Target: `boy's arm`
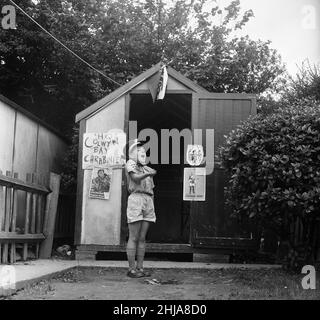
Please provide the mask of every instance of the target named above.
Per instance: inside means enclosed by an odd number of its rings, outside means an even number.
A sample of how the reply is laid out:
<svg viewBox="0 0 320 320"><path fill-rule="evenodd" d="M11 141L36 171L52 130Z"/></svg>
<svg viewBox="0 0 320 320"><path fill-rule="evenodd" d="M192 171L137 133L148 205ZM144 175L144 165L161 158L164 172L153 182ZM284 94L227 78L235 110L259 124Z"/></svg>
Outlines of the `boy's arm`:
<svg viewBox="0 0 320 320"><path fill-rule="evenodd" d="M144 173L138 172L137 172L136 168L136 164L134 161L130 160L129 160L126 165L126 169L128 173L132 180L136 183L140 183L140 181L146 178L146 177L154 175L154 173L149 171Z"/></svg>
<svg viewBox="0 0 320 320"><path fill-rule="evenodd" d="M142 180L149 176L153 176L152 175L151 173L137 173L132 171L130 172L129 173L129 174L131 178L134 182L138 183Z"/></svg>
<svg viewBox="0 0 320 320"><path fill-rule="evenodd" d="M153 176L158 172L156 170L151 168L152 167L144 166L145 170L149 173L150 173L152 177Z"/></svg>

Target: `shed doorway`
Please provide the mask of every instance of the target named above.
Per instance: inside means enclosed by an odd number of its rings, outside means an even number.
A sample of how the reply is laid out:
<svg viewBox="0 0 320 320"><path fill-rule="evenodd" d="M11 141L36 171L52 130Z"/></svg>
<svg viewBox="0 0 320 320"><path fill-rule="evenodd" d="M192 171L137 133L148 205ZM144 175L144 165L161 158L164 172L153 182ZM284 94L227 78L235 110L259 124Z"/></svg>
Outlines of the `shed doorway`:
<svg viewBox="0 0 320 320"><path fill-rule="evenodd" d="M157 174L154 178L155 186L154 192L155 196L155 207L157 219L156 223L151 225L147 237L147 242L158 243L171 243L184 244L189 243L190 231L190 202L183 201L183 186L184 154L184 139L180 138L180 164L172 164L172 142L170 138L169 153L169 164L161 164L161 129L178 129L180 131L186 128L191 130L192 94L173 94L167 93L164 99L153 103L152 98L150 94L130 94L130 100L129 121L137 121L138 133L145 128L150 128L156 131L158 136L158 164L150 164L151 167L157 170Z"/></svg>

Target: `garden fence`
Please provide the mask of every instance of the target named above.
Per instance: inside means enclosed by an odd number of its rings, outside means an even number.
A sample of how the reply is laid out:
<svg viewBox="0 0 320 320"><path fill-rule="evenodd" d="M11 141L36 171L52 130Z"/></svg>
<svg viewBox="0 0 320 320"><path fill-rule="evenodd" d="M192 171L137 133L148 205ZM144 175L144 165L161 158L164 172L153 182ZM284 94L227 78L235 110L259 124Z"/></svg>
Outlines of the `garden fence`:
<svg viewBox="0 0 320 320"><path fill-rule="evenodd" d="M4 264L9 263L14 263L18 260L26 260L29 258L49 257L51 254L55 217L59 191L60 176L52 173L45 175L40 175L28 173L26 176L26 182L19 179L18 174L7 171L5 176L0 170L0 263Z"/></svg>

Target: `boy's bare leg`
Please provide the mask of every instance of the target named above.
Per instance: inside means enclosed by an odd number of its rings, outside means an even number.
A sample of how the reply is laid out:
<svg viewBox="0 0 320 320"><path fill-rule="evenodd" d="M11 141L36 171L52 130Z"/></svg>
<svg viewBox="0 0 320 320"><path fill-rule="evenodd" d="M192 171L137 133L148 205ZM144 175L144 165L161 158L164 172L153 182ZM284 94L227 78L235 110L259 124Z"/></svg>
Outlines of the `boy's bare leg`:
<svg viewBox="0 0 320 320"><path fill-rule="evenodd" d="M139 235L137 249L137 269L143 269L143 264L145 253L145 241L146 235L150 225L150 222L146 221L142 221L142 222Z"/></svg>
<svg viewBox="0 0 320 320"><path fill-rule="evenodd" d="M128 224L129 232L129 238L127 244L126 253L127 251L127 257L129 265L130 270L136 269L135 268L135 260L137 245L139 237L139 233L141 228L142 221L138 221L136 222L130 223Z"/></svg>

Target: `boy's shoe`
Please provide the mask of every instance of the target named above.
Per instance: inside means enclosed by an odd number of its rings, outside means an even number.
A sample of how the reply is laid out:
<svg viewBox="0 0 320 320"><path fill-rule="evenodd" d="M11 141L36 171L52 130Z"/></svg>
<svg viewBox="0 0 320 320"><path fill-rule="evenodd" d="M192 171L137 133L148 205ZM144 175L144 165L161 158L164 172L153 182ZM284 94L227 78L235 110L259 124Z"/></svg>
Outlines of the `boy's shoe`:
<svg viewBox="0 0 320 320"><path fill-rule="evenodd" d="M150 277L151 275L151 273L143 269L137 269L137 271L142 273L144 277Z"/></svg>
<svg viewBox="0 0 320 320"><path fill-rule="evenodd" d="M133 278L139 278L144 277L144 274L140 271L131 269L131 271L130 269L127 273L127 276Z"/></svg>

